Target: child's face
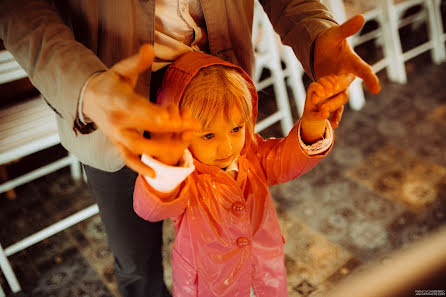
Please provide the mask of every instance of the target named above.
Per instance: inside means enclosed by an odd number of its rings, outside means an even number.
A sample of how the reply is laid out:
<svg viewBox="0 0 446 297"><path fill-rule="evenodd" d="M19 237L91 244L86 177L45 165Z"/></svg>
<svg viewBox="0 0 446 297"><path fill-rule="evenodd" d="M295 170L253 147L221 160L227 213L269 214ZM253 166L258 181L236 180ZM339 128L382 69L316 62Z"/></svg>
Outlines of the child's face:
<svg viewBox="0 0 446 297"><path fill-rule="evenodd" d="M244 146L245 140L245 122L241 112L236 106L230 108L230 120L223 113L217 116L208 127L203 128L203 130L194 134L189 148L194 157L201 162L210 165L214 165L223 168L228 167L239 155Z"/></svg>

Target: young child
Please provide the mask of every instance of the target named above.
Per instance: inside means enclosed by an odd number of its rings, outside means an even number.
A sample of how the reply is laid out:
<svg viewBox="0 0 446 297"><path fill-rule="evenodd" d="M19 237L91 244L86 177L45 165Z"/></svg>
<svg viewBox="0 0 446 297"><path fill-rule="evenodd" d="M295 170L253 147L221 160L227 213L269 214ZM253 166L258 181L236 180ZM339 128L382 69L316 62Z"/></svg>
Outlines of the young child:
<svg viewBox="0 0 446 297"><path fill-rule="evenodd" d="M304 114L286 138L280 139L263 139L254 132L258 98L254 85L247 74L240 68L213 56L198 52L184 54L168 68L157 99L158 103L178 107L181 114L188 113L202 124L202 131L193 133L171 151L161 152L153 158L145 156L141 159L155 170L157 177L139 176L136 182L134 196L134 210L141 218L151 221L159 221L170 217L174 221L176 237L172 253L173 293L174 297L238 297L287 297L286 272L284 262L283 239L268 185L287 182L310 170L327 154L333 144L333 131L327 119L333 111L343 106L346 100L343 96L330 97L344 90L354 78L350 74L324 78L309 87ZM178 135L168 135L173 139Z"/></svg>

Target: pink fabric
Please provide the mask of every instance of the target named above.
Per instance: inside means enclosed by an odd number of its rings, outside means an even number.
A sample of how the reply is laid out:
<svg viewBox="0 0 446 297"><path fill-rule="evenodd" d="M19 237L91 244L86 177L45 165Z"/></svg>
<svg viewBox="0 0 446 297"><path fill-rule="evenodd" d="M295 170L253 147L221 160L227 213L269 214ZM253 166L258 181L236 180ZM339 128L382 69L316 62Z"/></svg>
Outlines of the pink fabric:
<svg viewBox="0 0 446 297"><path fill-rule="evenodd" d="M286 182L299 176L314 167L325 155L308 156L299 145L296 125L285 139L264 139L257 135L258 144L248 141L238 160L239 164L239 171L236 181L221 169L215 166L209 166L194 159L196 169L184 182L178 196L170 201L163 201L152 192L143 177L139 176L136 182L134 196L134 208L136 213L145 220L158 221L171 217L175 224L176 238L172 253L173 283L175 297L249 297L251 284L257 297L287 297L286 272L284 262L283 239L271 195L268 189L268 185ZM163 94L177 93L180 99L182 91L190 79L184 79L186 74L195 73L201 68L208 66L210 61L215 64L224 64L219 58L205 57L199 53L185 54L168 69L164 86L175 89L159 93L158 102L163 103ZM172 102L170 94L167 101Z"/></svg>

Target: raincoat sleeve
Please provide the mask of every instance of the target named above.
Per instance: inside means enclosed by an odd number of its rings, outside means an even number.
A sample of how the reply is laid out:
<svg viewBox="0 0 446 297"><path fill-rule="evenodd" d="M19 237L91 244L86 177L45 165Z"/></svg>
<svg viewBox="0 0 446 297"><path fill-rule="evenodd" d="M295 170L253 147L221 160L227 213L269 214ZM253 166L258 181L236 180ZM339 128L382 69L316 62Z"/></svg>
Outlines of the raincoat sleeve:
<svg viewBox="0 0 446 297"><path fill-rule="evenodd" d="M64 23L54 5L48 0L2 0L0 11L0 37L3 41L6 48L26 72L33 85L37 88L54 111L63 119L76 129L78 120L77 115L80 92L87 79L97 72L106 70L106 67L94 53L76 40L70 28Z"/></svg>
<svg viewBox="0 0 446 297"><path fill-rule="evenodd" d="M147 155L142 156L141 161L150 166L157 175L153 178L146 176L139 175L136 182L133 199L135 212L143 219L154 222L162 220L171 217L177 216L184 212L187 203L189 199L190 179L190 175L195 169L193 162L193 158L190 152L186 149L183 156L182 166L169 166ZM159 193L173 193L171 197L167 198L163 197L159 197ZM176 196L173 191L177 191Z"/></svg>
<svg viewBox="0 0 446 297"><path fill-rule="evenodd" d="M148 221L155 222L180 215L184 212L190 197L191 178L189 177L184 181L178 193L175 197L168 199L161 199L152 189L142 175L139 175L136 181L133 197L133 204L134 210L138 216Z"/></svg>
<svg viewBox="0 0 446 297"><path fill-rule="evenodd" d="M301 63L306 73L312 76L312 50L316 37L325 30L337 24L328 10L320 1L314 0L260 0L261 3L273 26L275 31L280 35L282 43L292 47L298 59Z"/></svg>
<svg viewBox="0 0 446 297"><path fill-rule="evenodd" d="M287 137L283 138L275 138L263 139L258 135L257 135L256 155L260 162L265 175L267 178L268 185L280 184L294 179L310 170L326 156L333 146L333 141L325 152L315 155L311 155L307 154L299 143L298 132L300 125L300 120L292 129Z"/></svg>

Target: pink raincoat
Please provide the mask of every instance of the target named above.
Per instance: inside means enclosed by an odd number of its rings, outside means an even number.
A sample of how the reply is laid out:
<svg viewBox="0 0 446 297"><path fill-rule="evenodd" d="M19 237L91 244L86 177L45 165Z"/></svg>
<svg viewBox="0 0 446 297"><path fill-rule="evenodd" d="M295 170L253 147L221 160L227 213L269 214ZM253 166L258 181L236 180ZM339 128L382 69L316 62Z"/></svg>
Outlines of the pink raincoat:
<svg viewBox="0 0 446 297"><path fill-rule="evenodd" d="M257 297L287 297L286 272L284 262L283 239L268 185L283 183L293 179L313 168L325 155L308 156L299 145L296 125L285 139L264 139L257 135L258 143L254 144L247 136L245 146L238 159L239 172L236 180L216 166L210 166L194 160L196 170L185 180L177 197L167 202L160 200L150 189L143 177L139 176L136 182L134 196L134 209L138 215L144 219L152 222L170 218L174 221L176 237L172 253L173 285L175 297L249 297L251 285ZM247 74L241 69L218 58L197 52L184 55L169 67L157 99L160 104L178 103L185 88L195 74L203 67L219 64L235 68L242 73L247 81L252 83ZM253 102L254 122L257 112L257 94L252 92Z"/></svg>

